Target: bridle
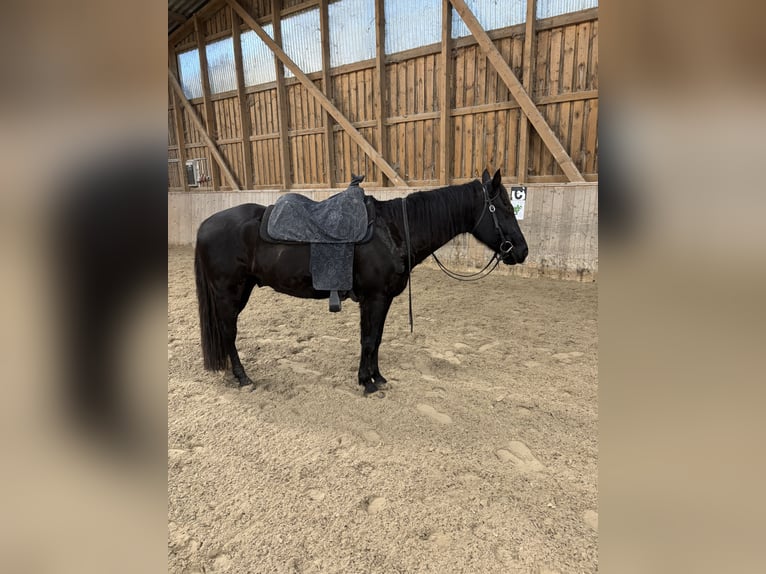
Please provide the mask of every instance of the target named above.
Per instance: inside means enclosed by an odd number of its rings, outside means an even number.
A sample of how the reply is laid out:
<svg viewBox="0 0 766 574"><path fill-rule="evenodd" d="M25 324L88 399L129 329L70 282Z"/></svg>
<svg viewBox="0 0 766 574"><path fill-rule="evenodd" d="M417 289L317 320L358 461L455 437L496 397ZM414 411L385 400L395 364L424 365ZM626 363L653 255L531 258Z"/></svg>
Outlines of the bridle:
<svg viewBox="0 0 766 574"><path fill-rule="evenodd" d="M476 230L487 212L489 212L493 220L495 230L501 240L500 247L500 252L495 252L485 266L476 273L466 274L456 272L449 269L439 260L434 252L432 256L441 270L447 275L455 280L464 281L475 281L480 280L488 276L499 264L501 260L510 255L513 249L513 245L511 241L507 239L499 223L496 213L496 207L493 202L499 195L490 196L489 191L486 184L482 183L482 190L484 197L484 207L479 217L471 230L471 235ZM485 272L494 261L494 266L485 273Z"/></svg>

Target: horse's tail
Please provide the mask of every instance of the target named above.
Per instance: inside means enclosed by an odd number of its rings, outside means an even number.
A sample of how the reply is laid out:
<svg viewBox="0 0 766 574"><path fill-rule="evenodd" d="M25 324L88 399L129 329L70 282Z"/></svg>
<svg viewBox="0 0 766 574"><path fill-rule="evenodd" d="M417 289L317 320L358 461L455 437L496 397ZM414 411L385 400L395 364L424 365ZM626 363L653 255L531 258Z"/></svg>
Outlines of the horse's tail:
<svg viewBox="0 0 766 574"><path fill-rule="evenodd" d="M215 371L226 370L228 357L217 309L217 300L209 277L207 273L205 264L201 256L198 242L195 252L195 260L194 264L201 333L201 342L205 369Z"/></svg>

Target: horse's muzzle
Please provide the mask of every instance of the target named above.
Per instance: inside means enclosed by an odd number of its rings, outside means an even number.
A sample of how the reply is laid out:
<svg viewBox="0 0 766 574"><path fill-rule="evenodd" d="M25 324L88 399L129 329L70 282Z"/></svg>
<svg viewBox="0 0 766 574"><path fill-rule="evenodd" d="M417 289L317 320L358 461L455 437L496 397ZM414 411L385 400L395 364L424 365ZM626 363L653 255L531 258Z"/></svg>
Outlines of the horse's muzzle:
<svg viewBox="0 0 766 574"><path fill-rule="evenodd" d="M528 248L526 244L519 247L514 246L507 252L503 252L501 259L504 264L508 265L512 265L519 264L523 263L526 258L528 254Z"/></svg>

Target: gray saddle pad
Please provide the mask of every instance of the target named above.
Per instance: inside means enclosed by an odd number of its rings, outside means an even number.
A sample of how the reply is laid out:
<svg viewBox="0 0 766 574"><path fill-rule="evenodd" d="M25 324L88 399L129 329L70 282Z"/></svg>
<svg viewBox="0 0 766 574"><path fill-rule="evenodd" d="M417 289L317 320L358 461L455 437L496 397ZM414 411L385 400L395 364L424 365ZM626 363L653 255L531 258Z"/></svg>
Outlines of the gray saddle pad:
<svg viewBox="0 0 766 574"><path fill-rule="evenodd" d="M261 237L269 242L311 244L310 265L314 289L324 291L350 291L353 286L353 264L354 244L366 242L371 238L374 212L371 202L365 201L364 191L353 180L351 187L319 203L299 194L289 193L282 196L271 206L267 207L261 226Z"/></svg>
<svg viewBox="0 0 766 574"><path fill-rule="evenodd" d="M365 204L363 190L356 185L321 202L316 202L302 195L293 193L285 194L276 201L268 219L267 232L274 240L307 243L355 243L363 240L367 232L367 208Z"/></svg>

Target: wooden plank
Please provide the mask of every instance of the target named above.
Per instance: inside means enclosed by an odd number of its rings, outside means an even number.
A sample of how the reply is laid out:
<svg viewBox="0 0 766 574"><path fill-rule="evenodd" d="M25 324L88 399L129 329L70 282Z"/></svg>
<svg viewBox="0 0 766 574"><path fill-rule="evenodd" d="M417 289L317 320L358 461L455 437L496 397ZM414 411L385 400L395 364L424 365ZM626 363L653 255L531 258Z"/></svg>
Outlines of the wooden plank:
<svg viewBox="0 0 766 574"><path fill-rule="evenodd" d="M574 61L575 55L576 29L573 27L569 27L564 30L564 43L562 64L561 87L561 92L567 93L573 91Z"/></svg>
<svg viewBox="0 0 766 574"><path fill-rule="evenodd" d="M475 87L475 97L474 102L476 105L487 103L487 98L486 94L488 86L487 85L487 59L484 55L477 51L476 74L477 79Z"/></svg>
<svg viewBox="0 0 766 574"><path fill-rule="evenodd" d="M279 142L281 183L284 189L289 189L291 185L291 161L290 144L288 138L288 131L289 113L283 66L279 59L275 59L276 77L276 90L277 96L276 101L278 110L277 117L280 138ZM281 31L281 19L280 14L281 0L271 0L273 19L273 29L274 39L269 38L270 42L281 51L282 38ZM239 4L230 2L231 6L247 24L251 25L255 24L262 31L249 14L244 11ZM247 20L252 19L252 23Z"/></svg>
<svg viewBox="0 0 766 574"><path fill-rule="evenodd" d="M492 167L487 165L486 158L486 114L474 114L474 157L472 163L473 168L476 170L476 173L480 173L483 167Z"/></svg>
<svg viewBox="0 0 766 574"><path fill-rule="evenodd" d="M548 87L549 85L548 93L552 95L559 94L560 88L561 64L560 66L563 43L563 34L561 29L551 30L549 63L548 72Z"/></svg>
<svg viewBox="0 0 766 574"><path fill-rule="evenodd" d="M230 170L225 160L216 144L208 134L206 130L191 104L186 98L180 85L177 79L168 68L168 76L171 86L174 90L179 100L187 113L187 117L192 121L206 144L207 148L220 167L233 189L239 191L240 187L236 179Z"/></svg>
<svg viewBox="0 0 766 574"><path fill-rule="evenodd" d="M588 109L588 118L585 144L586 160L585 171L588 173L596 173L596 169L598 124L598 99L587 101Z"/></svg>
<svg viewBox="0 0 766 574"><path fill-rule="evenodd" d="M205 44L203 37L202 28L199 17L196 13L194 17L194 25L197 41L198 54L200 62L201 76L201 80L203 92L203 101L206 131L214 142L217 140L217 132L213 106L211 99L211 94ZM221 175L217 163L212 163L211 170L213 191L217 191L220 189Z"/></svg>
<svg viewBox="0 0 766 574"><path fill-rule="evenodd" d="M468 28L476 38L479 44L517 101L548 149L549 149L569 180L579 182L584 181L582 176L561 144L511 69L494 46L493 42L482 28L474 15L463 0L450 0Z"/></svg>
<svg viewBox="0 0 766 574"><path fill-rule="evenodd" d="M522 82L527 91L531 91L531 81L535 56L534 52L536 29L535 30L536 12L536 0L527 0L527 8L525 26L525 33L523 55L523 63ZM529 121L525 115L520 115L519 134L517 176L520 183L527 181L528 172L529 136L529 129L530 125Z"/></svg>
<svg viewBox="0 0 766 574"><path fill-rule="evenodd" d="M484 152L485 164L495 170L498 165L495 155L496 145L495 139L496 123L496 119L494 111L485 115L484 139L483 148Z"/></svg>
<svg viewBox="0 0 766 574"><path fill-rule="evenodd" d="M495 134L496 142L496 150L495 155L496 161L495 166L503 173L509 174L516 173L510 169L515 166L515 157L512 158L514 162L509 162L510 157L508 148L505 141L507 130L508 112L504 111L499 111L495 113L496 121Z"/></svg>
<svg viewBox="0 0 766 574"><path fill-rule="evenodd" d="M476 78L475 76L477 59L481 57L481 52L475 45L466 50L465 72L465 76L464 80L465 84L465 88L464 101L466 106L470 107L478 104L475 100L476 84Z"/></svg>
<svg viewBox="0 0 766 574"><path fill-rule="evenodd" d="M244 172L244 178L241 178L246 189L251 189L253 185L254 162L253 161L252 146L249 141L249 138L252 134L252 129L250 113L248 103L248 96L245 92L244 70L242 57L240 33L241 27L241 23L238 16L232 10L231 15L233 34L234 57L240 122L241 128L241 138L243 154Z"/></svg>
<svg viewBox="0 0 766 574"><path fill-rule="evenodd" d="M332 101L332 81L330 73L331 63L330 54L329 31L329 15L328 0L320 0L320 30L322 50L322 84L324 93L327 98ZM335 158L333 128L333 119L326 110L322 110L324 130L323 161L323 169L325 169L325 179L331 189L335 186L335 179L334 166Z"/></svg>
<svg viewBox="0 0 766 574"><path fill-rule="evenodd" d="M188 192L189 188L186 176L186 149L184 128L182 114L180 107L178 98L174 90L171 89L176 136L176 141L178 148L179 170L184 192ZM178 75L178 63L175 54L170 52L169 62L171 74L175 77Z"/></svg>
<svg viewBox="0 0 766 574"><path fill-rule="evenodd" d="M592 33L590 45L590 57L588 69L588 88L592 90L598 90L598 20L592 23Z"/></svg>
<svg viewBox="0 0 766 574"><path fill-rule="evenodd" d="M574 90L583 91L587 88L587 74L590 39L590 23L577 24L577 46L576 59L575 82Z"/></svg>
<svg viewBox="0 0 766 574"><path fill-rule="evenodd" d="M406 182L402 179L385 159L353 126L350 122L337 108L312 82L289 57L282 49L242 7L236 0L226 0L240 16L257 34L275 54L280 61L284 63L298 79L320 103L346 131L355 142L386 174L396 185L407 186Z"/></svg>
<svg viewBox="0 0 766 574"><path fill-rule="evenodd" d="M319 5L319 0L303 0L291 6L283 8L280 12L280 16L284 18L284 17L292 14L298 12L303 11L309 8L312 8Z"/></svg>

